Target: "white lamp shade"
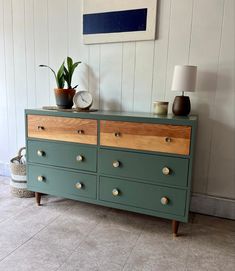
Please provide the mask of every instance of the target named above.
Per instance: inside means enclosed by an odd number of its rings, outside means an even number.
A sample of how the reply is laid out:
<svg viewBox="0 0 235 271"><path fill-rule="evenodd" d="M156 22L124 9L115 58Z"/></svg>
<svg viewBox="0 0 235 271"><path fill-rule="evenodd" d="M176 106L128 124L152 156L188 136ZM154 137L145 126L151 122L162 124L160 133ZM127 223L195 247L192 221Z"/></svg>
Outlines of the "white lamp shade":
<svg viewBox="0 0 235 271"><path fill-rule="evenodd" d="M176 65L174 69L173 79L172 84L171 90L174 91L193 92L195 91L196 82L197 72L197 66L181 65Z"/></svg>

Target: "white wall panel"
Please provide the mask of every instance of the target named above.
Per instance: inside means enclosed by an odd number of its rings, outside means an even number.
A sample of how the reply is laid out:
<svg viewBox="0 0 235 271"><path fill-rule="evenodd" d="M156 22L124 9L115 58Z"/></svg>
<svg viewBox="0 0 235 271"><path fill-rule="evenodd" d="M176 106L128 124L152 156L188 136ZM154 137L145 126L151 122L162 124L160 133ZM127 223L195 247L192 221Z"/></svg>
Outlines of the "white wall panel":
<svg viewBox="0 0 235 271"><path fill-rule="evenodd" d="M199 68L198 71L198 80L196 92L191 95L191 99L193 110L194 112L198 112L200 121L198 127L199 132L198 136L196 152L196 168L201 169L195 171L194 178L194 191L206 193L208 177L208 170L211 151L212 125L213 121L212 118L212 114L215 109L214 104L216 90L218 65L220 49L221 32L223 16L223 5L224 1L220 0L198 0L194 2L194 7L191 42L190 53L190 57L189 59L190 63L197 64Z"/></svg>
<svg viewBox="0 0 235 271"><path fill-rule="evenodd" d="M4 30L4 17L3 0L0 0L0 61L0 106L1 110L0 117L0 127L2 127L0 134L0 142L2 142L2 144L0 144L0 163L3 163L3 161L8 161L9 159L9 148L8 127L8 118L7 97L6 81L5 66L5 59Z"/></svg>
<svg viewBox="0 0 235 271"><path fill-rule="evenodd" d="M48 64L57 69L62 60L69 55L75 60L81 60L83 63L76 72L73 84L79 83L78 89L89 89L94 95L94 108L131 111L151 111L153 100L167 100L172 102L176 94L170 91L173 69L176 64L193 64L198 65L199 74L198 79L197 92L190 94L193 112L199 114L199 121L193 191L228 198L235 198L234 146L235 142L234 135L235 124L234 99L235 92L234 79L234 0L158 0L157 40L145 42L135 42L93 45L86 46L82 42L82 31L81 27L82 15L82 0L0 0L0 92L1 96L0 105L0 119L4 129L0 136L0 162L7 163L16 152L19 146L23 144L24 134L23 126L24 122L23 111L25 107L41 107L42 105L55 104L53 90L54 86L54 80L48 70L38 68L38 64Z"/></svg>
<svg viewBox="0 0 235 271"><path fill-rule="evenodd" d="M235 39L234 35L235 31L235 18L234 16L235 4L233 0L225 0L222 33L217 79L217 86L215 98L215 107L213 111L213 121L211 149L211 155L210 157L207 193L218 196L233 198L235 194L235 183L234 179L235 173L235 125L235 84L234 79L235 69L235 65L234 61L231 61L231 55L234 60L235 48ZM220 180L227 180L225 182Z"/></svg>
<svg viewBox="0 0 235 271"><path fill-rule="evenodd" d="M148 41L144 42L136 42L136 53L135 72L134 79L135 77L134 88L134 105L133 110L139 112L150 112L152 107L151 99L152 95L153 75L153 71L154 49L154 41Z"/></svg>
<svg viewBox="0 0 235 271"><path fill-rule="evenodd" d="M3 6L4 12L4 37L5 59L5 64L6 86L7 103L8 121L8 129L9 151L9 157L15 155L18 146L17 137L18 131L16 115L17 115L16 108L17 99L15 97L15 80L14 57L14 49L13 51L14 44L13 39L12 8L12 3L8 0L4 0L4 8Z"/></svg>

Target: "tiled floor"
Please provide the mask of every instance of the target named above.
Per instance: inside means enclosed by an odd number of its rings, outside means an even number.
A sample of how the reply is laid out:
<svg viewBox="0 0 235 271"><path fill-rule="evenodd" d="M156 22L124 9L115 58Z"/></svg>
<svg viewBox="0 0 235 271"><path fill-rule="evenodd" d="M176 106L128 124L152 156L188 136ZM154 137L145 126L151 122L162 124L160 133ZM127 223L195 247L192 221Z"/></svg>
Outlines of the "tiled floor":
<svg viewBox="0 0 235 271"><path fill-rule="evenodd" d="M235 221L228 220L198 215L192 215L190 223L180 226L181 237L172 238L170 221L97 206L48 196L42 198L43 206L37 207L32 199L20 199L10 196L9 178L0 177L0 271L24 271L28 270L39 271L43 270L48 271L56 270L61 271L84 271L88 270L95 271L141 271L167 271L171 270L180 271L221 270L225 271L235 270Z"/></svg>

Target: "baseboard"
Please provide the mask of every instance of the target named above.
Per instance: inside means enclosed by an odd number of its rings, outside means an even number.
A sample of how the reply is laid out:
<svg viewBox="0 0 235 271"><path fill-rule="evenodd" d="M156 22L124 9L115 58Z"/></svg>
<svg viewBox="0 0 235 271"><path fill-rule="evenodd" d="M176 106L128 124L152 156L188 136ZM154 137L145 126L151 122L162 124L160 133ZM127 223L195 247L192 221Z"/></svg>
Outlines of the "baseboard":
<svg viewBox="0 0 235 271"><path fill-rule="evenodd" d="M9 163L7 164L0 161L0 175L5 176L10 176L10 172Z"/></svg>
<svg viewBox="0 0 235 271"><path fill-rule="evenodd" d="M203 214L214 216L231 219L235 220L235 200L223 198L216 197L200 194L196 193L192 194L191 202L190 211Z"/></svg>

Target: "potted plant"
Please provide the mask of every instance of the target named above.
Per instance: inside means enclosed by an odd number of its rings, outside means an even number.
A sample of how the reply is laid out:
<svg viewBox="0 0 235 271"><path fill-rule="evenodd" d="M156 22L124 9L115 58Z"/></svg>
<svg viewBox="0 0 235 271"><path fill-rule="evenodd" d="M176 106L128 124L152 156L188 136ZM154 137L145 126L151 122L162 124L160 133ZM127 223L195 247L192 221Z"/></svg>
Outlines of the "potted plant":
<svg viewBox="0 0 235 271"><path fill-rule="evenodd" d="M77 62L73 63L73 61L71 57L67 57L67 66L66 68L64 61L62 64L57 73L50 67L46 65L39 65L39 67L45 67L50 69L55 77L57 88L54 89L55 96L56 100L56 104L58 108L63 109L68 109L72 108L73 104L73 98L75 94L77 85L73 87L71 85L74 72L77 67L81 62ZM67 88L63 88L65 87L65 83L67 84Z"/></svg>

